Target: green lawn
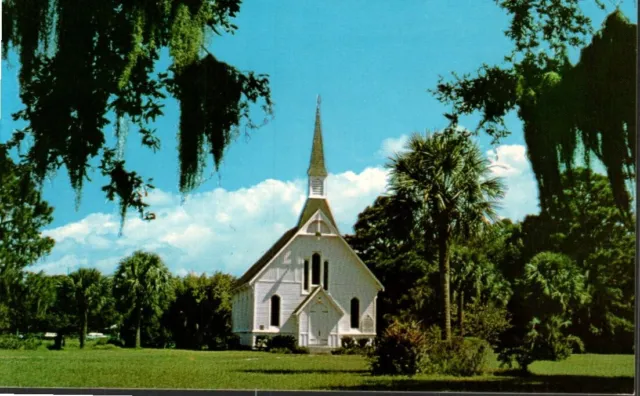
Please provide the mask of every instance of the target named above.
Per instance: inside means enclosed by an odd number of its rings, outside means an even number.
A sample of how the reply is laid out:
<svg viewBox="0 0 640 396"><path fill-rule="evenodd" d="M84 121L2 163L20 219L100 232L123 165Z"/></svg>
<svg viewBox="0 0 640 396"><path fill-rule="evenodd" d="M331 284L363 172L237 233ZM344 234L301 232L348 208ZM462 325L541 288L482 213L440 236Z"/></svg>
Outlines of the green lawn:
<svg viewBox="0 0 640 396"><path fill-rule="evenodd" d="M537 362L532 367L533 376L522 378L497 368L497 363L493 364L492 372L480 377L464 378L435 376L397 377L373 377L368 374L366 360L358 356L308 355L283 355L260 352L199 352L176 350L135 350L121 349L101 350L93 349L79 350L74 348L62 351L50 351L44 348L36 351L0 351L0 386L37 387L176 388L211 389L383 390L484 391L586 392L595 393L633 393L634 359L633 355L575 355L563 362Z"/></svg>

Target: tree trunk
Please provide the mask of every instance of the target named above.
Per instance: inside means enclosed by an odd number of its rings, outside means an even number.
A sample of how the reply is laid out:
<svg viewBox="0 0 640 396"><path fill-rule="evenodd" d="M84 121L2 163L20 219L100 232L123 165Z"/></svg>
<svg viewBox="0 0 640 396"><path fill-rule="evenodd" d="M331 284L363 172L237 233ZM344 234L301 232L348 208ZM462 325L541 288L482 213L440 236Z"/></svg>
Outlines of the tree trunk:
<svg viewBox="0 0 640 396"><path fill-rule="evenodd" d="M464 291L460 291L458 294L458 316L460 335L462 337L464 337L465 333L464 328Z"/></svg>
<svg viewBox="0 0 640 396"><path fill-rule="evenodd" d="M87 310L83 310L85 311L81 314L80 333L80 348L84 348L86 340L87 331L88 323L88 314Z"/></svg>
<svg viewBox="0 0 640 396"><path fill-rule="evenodd" d="M451 315L450 292L450 268L449 257L448 234L448 225L440 227L438 239L439 239L439 259L441 290L441 301L443 314L442 316L443 324L442 322L443 339L447 341L451 339Z"/></svg>
<svg viewBox="0 0 640 396"><path fill-rule="evenodd" d="M135 348L140 348L141 346L141 330L142 312L142 308L140 308L136 310L137 314L136 321L136 333L135 344Z"/></svg>

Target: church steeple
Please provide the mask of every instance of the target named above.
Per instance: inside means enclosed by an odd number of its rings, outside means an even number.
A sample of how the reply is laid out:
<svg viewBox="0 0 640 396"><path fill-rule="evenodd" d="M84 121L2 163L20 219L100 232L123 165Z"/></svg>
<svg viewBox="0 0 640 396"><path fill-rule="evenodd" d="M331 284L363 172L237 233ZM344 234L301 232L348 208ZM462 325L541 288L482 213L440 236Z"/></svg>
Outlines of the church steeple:
<svg viewBox="0 0 640 396"><path fill-rule="evenodd" d="M309 197L316 197L321 198L325 197L325 181L328 174L325 166L321 122L320 107L321 101L319 95L317 101L315 123L314 134L311 153L310 164L307 172L309 179Z"/></svg>

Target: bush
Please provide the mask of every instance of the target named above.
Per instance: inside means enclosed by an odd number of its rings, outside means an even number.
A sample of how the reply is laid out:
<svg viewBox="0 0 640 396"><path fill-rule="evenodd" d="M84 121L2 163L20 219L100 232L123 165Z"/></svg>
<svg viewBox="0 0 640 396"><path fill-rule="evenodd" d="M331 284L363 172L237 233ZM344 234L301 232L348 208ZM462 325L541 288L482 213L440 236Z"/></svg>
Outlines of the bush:
<svg viewBox="0 0 640 396"><path fill-rule="evenodd" d="M22 342L21 349L28 350L35 350L39 348L42 344L42 340L38 338L34 337L29 337L21 341Z"/></svg>
<svg viewBox="0 0 640 396"><path fill-rule="evenodd" d="M358 348L355 347L349 348L342 347L331 351L332 355L355 355L360 354L363 352Z"/></svg>
<svg viewBox="0 0 640 396"><path fill-rule="evenodd" d="M352 349L356 347L356 343L355 339L351 337L346 336L341 339L342 348L347 349Z"/></svg>
<svg viewBox="0 0 640 396"><path fill-rule="evenodd" d="M295 354L310 354L310 350L306 347L296 347L294 351L292 352Z"/></svg>
<svg viewBox="0 0 640 396"><path fill-rule="evenodd" d="M125 345L123 341L117 338L109 338L106 343L108 344L106 345L113 345L117 347L124 348Z"/></svg>
<svg viewBox="0 0 640 396"><path fill-rule="evenodd" d="M109 340L107 339L109 338L98 338L95 343L94 345L98 346L99 345L107 345Z"/></svg>
<svg viewBox="0 0 640 396"><path fill-rule="evenodd" d="M98 350L113 350L121 348L117 346L112 344L95 344L93 347L93 349Z"/></svg>
<svg viewBox="0 0 640 396"><path fill-rule="evenodd" d="M266 350L270 349L271 345L271 337L267 335L259 335L261 336L256 336L256 340L255 343L256 349L261 350Z"/></svg>
<svg viewBox="0 0 640 396"><path fill-rule="evenodd" d="M359 339L358 342L358 346L360 349L364 349L368 346L369 342L369 340L367 339Z"/></svg>
<svg viewBox="0 0 640 396"><path fill-rule="evenodd" d="M226 338L226 348L229 350L236 350L240 349L241 345L241 340L239 336L235 334L232 334Z"/></svg>
<svg viewBox="0 0 640 396"><path fill-rule="evenodd" d="M21 342L21 341L17 336L11 335L1 335L0 338L0 349L16 350L20 348Z"/></svg>
<svg viewBox="0 0 640 396"><path fill-rule="evenodd" d="M291 349L287 348L273 348L269 350L271 353L286 354L292 354L293 352Z"/></svg>
<svg viewBox="0 0 640 396"><path fill-rule="evenodd" d="M34 337L29 337L22 339L14 335L0 335L0 349L11 350L34 350L39 348L42 344L42 340Z"/></svg>
<svg viewBox="0 0 640 396"><path fill-rule="evenodd" d="M510 314L506 308L497 306L493 304L483 304L478 302L474 302L467 305L465 312L465 336L470 336L480 338L486 340L494 347L498 344L500 335L512 327L510 320Z"/></svg>
<svg viewBox="0 0 640 396"><path fill-rule="evenodd" d="M407 375L411 376L417 374L420 370L427 349L426 338L419 324L414 321L403 323L397 321L390 324L382 335L376 342L376 346L371 355L371 371L373 375Z"/></svg>
<svg viewBox="0 0 640 396"><path fill-rule="evenodd" d="M297 346L296 337L289 335L275 335L271 340L270 344L270 348L275 349L287 349L293 352Z"/></svg>
<svg viewBox="0 0 640 396"><path fill-rule="evenodd" d="M491 346L487 341L477 338L469 338L465 339L455 339L450 343L449 352L447 359L442 362L447 364L441 374L446 374L460 376L471 376L480 374L485 370L489 353Z"/></svg>

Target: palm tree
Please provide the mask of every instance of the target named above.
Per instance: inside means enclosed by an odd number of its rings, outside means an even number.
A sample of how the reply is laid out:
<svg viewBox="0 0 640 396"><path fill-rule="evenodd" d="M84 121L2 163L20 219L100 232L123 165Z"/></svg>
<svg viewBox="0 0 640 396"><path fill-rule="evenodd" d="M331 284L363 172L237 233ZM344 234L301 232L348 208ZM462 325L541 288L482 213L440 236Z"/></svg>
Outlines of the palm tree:
<svg viewBox="0 0 640 396"><path fill-rule="evenodd" d="M484 224L496 219L497 200L503 197L504 191L503 185L499 178L491 177L489 162L485 159L477 146L467 135L452 127L444 131L426 136L413 134L407 145L407 151L396 155L388 166L391 170L390 179L390 189L393 194L411 198L417 204L415 212L416 222L425 236L432 233L438 242L438 254L441 290L442 328L445 340L451 339L450 284L450 274L449 257L451 240L456 237L470 237Z"/></svg>
<svg viewBox="0 0 640 396"><path fill-rule="evenodd" d="M139 348L141 344L141 330L144 310L158 311L170 288L170 272L157 254L137 251L120 262L113 280L113 294L116 299L119 313L132 318L136 330L135 347Z"/></svg>
<svg viewBox="0 0 640 396"><path fill-rule="evenodd" d="M106 301L108 292L107 279L96 269L81 268L70 274L66 280L64 287L65 291L69 296L74 306L73 310L78 319L80 338L80 348L84 348L87 333L88 323L88 319L90 311L99 310Z"/></svg>

